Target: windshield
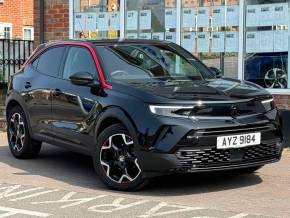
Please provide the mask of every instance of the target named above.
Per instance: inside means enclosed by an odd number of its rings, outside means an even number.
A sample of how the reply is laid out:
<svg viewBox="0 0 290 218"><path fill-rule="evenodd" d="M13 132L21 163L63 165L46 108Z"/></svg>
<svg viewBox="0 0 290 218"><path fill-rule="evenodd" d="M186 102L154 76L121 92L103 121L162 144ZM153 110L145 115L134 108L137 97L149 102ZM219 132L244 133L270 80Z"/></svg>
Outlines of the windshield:
<svg viewBox="0 0 290 218"><path fill-rule="evenodd" d="M98 46L97 50L101 57L102 65L104 65L106 77L109 80L125 80L127 81L134 80L191 80L201 81L214 77L214 75L199 61L185 51L177 52L177 49L168 45L159 44L155 45L138 44L138 45L133 44L127 45L119 44L121 45L103 46ZM178 50L182 50L179 46Z"/></svg>

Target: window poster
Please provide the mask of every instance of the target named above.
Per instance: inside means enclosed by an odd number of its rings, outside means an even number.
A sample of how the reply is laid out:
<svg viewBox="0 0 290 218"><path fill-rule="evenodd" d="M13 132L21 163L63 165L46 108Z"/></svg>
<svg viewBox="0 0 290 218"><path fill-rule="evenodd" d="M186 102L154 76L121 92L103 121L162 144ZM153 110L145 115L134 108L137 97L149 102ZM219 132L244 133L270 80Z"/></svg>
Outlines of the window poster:
<svg viewBox="0 0 290 218"><path fill-rule="evenodd" d="M289 39L288 30L278 30L274 31L274 52L283 52L288 51L289 46L288 48Z"/></svg>
<svg viewBox="0 0 290 218"><path fill-rule="evenodd" d="M111 12L110 17L110 27L114 30L120 30L120 13L118 12Z"/></svg>
<svg viewBox="0 0 290 218"><path fill-rule="evenodd" d="M259 19L258 21L259 17L258 14L260 9L258 5L249 5L247 6L246 17L246 26L249 27L254 27L259 25Z"/></svg>
<svg viewBox="0 0 290 218"><path fill-rule="evenodd" d="M225 37L225 51L228 52L238 52L239 50L239 42L238 31L228 31L230 32L226 32Z"/></svg>
<svg viewBox="0 0 290 218"><path fill-rule="evenodd" d="M150 30L151 28L151 10L141 10L139 14L139 25L141 30Z"/></svg>
<svg viewBox="0 0 290 218"><path fill-rule="evenodd" d="M84 31L85 25L85 14L83 13L75 13L74 16L74 31Z"/></svg>
<svg viewBox="0 0 290 218"><path fill-rule="evenodd" d="M194 52L195 50L195 34L194 32L191 32L187 33L183 33L182 38L182 47L189 51L190 52Z"/></svg>
<svg viewBox="0 0 290 218"><path fill-rule="evenodd" d="M108 31L109 29L109 14L106 12L99 12L97 16L97 26L99 31Z"/></svg>
<svg viewBox="0 0 290 218"><path fill-rule="evenodd" d="M168 41L175 43L176 43L176 33L174 32L166 32L165 35L165 40Z"/></svg>
<svg viewBox="0 0 290 218"><path fill-rule="evenodd" d="M274 12L272 4L263 4L265 5L260 5L260 12L256 15L258 15L258 18L260 22L259 21L259 26L272 26L273 24L273 19L276 19L273 17L274 13Z"/></svg>
<svg viewBox="0 0 290 218"><path fill-rule="evenodd" d="M151 33L140 33L139 36L140 39L148 40L151 39Z"/></svg>
<svg viewBox="0 0 290 218"><path fill-rule="evenodd" d="M260 44L259 48L257 52L273 52L274 50L274 32L272 31L259 31L259 40Z"/></svg>
<svg viewBox="0 0 290 218"><path fill-rule="evenodd" d="M129 39L137 39L138 38L138 34L136 33L126 33L126 38Z"/></svg>
<svg viewBox="0 0 290 218"><path fill-rule="evenodd" d="M183 11L183 17L182 21L183 23L182 27L187 28L194 28L195 26L195 9L193 8L184 8Z"/></svg>
<svg viewBox="0 0 290 218"><path fill-rule="evenodd" d="M165 28L168 29L172 28L176 28L176 9L174 8L166 8L165 11Z"/></svg>
<svg viewBox="0 0 290 218"><path fill-rule="evenodd" d="M126 29L129 30L137 30L138 24L138 11L127 11Z"/></svg>
<svg viewBox="0 0 290 218"><path fill-rule="evenodd" d="M207 32L201 32L197 33L197 52L209 52L209 33Z"/></svg>
<svg viewBox="0 0 290 218"><path fill-rule="evenodd" d="M288 25L289 21L288 4L289 3L276 3L278 4L273 4L274 15L273 24L276 25Z"/></svg>
<svg viewBox="0 0 290 218"><path fill-rule="evenodd" d="M164 32L154 32L156 33L152 33L152 39L155 40L162 40L160 41L164 40Z"/></svg>
<svg viewBox="0 0 290 218"><path fill-rule="evenodd" d="M239 26L239 7L238 5L234 5L232 6L228 6L226 10L226 26Z"/></svg>
<svg viewBox="0 0 290 218"><path fill-rule="evenodd" d="M259 36L258 32L247 32L246 35L246 53L256 53L259 49Z"/></svg>
<svg viewBox="0 0 290 218"><path fill-rule="evenodd" d="M198 8L197 19L197 27L208 27L209 25L210 18L209 15L209 8L207 7L200 7Z"/></svg>
<svg viewBox="0 0 290 218"><path fill-rule="evenodd" d="M94 13L86 13L86 17L84 18L86 18L85 23L86 23L85 28L86 31L96 31L96 27L97 15Z"/></svg>
<svg viewBox="0 0 290 218"><path fill-rule="evenodd" d="M212 26L215 27L220 27L225 26L225 6L216 6L212 8Z"/></svg>
<svg viewBox="0 0 290 218"><path fill-rule="evenodd" d="M214 52L224 52L225 50L225 37L224 32L215 32L213 33L212 34L212 44L211 51Z"/></svg>

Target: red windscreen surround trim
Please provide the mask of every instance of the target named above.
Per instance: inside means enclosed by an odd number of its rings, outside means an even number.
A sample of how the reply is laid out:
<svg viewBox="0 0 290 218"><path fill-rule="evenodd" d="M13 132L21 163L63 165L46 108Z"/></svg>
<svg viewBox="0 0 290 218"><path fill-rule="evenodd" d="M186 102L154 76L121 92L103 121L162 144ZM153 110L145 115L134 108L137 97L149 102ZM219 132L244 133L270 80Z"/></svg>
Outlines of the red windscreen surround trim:
<svg viewBox="0 0 290 218"><path fill-rule="evenodd" d="M98 71L100 82L103 88L108 89L112 89L112 86L108 84L105 80L104 74L100 64L99 60L95 51L93 47L90 45L84 42L61 42L59 43L53 44L47 47L42 50L37 54L33 57L33 59L40 54L46 50L53 47L64 45L76 45L84 47L88 49L93 57L95 63Z"/></svg>

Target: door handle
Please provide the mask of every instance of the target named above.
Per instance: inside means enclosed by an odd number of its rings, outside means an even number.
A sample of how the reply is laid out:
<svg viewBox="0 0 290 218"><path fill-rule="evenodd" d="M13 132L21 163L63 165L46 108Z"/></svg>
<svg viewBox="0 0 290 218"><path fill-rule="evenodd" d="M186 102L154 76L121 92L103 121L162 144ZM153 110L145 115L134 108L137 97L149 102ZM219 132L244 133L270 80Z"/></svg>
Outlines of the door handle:
<svg viewBox="0 0 290 218"><path fill-rule="evenodd" d="M30 82L26 82L24 86L26 90L27 89L28 89L32 87L31 83Z"/></svg>

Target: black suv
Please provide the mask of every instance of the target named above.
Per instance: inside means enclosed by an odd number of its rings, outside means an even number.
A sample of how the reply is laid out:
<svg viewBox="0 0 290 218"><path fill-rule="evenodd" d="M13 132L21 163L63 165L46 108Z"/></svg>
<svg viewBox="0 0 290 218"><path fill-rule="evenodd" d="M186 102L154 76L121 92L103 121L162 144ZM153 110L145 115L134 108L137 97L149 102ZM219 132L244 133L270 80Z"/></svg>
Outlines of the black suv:
<svg viewBox="0 0 290 218"><path fill-rule="evenodd" d="M104 41L70 41L49 43L39 47L29 59L21 70L10 81L6 105L7 107L8 138L11 151L16 158L33 158L40 152L42 141L92 156L95 168L101 180L111 188L119 190L136 190L144 186L151 177L165 174L238 169L242 172L253 172L266 164L279 161L282 150L282 137L280 129L280 119L271 95L261 87L249 82L218 77L200 61L178 45L168 42L138 40Z"/></svg>

